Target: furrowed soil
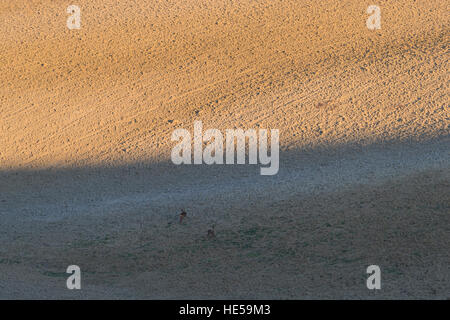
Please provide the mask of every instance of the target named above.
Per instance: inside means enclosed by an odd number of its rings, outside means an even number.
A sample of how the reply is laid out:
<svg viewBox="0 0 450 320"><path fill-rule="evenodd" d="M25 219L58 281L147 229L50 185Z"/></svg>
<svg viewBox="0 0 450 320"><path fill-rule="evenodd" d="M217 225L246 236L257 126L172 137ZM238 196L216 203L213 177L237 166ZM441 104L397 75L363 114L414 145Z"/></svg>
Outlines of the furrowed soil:
<svg viewBox="0 0 450 320"><path fill-rule="evenodd" d="M67 29L67 2L44 0L19 0L0 3L0 299L30 299L149 298L156 299L241 298L291 299L306 298L401 298L450 299L450 197L449 18L447 1L379 1L382 23L380 31L366 28L368 1L251 0L159 1L80 0L81 30ZM202 121L204 129L278 129L280 133L280 170L276 176L260 176L260 165L174 165L170 159L172 131L182 127L192 132L194 120ZM82 291L66 289L66 267L73 264L82 267ZM371 291L366 288L366 266L379 265L382 272L382 290ZM181 208L188 213L182 224L178 223ZM214 224L216 238L205 237Z"/></svg>

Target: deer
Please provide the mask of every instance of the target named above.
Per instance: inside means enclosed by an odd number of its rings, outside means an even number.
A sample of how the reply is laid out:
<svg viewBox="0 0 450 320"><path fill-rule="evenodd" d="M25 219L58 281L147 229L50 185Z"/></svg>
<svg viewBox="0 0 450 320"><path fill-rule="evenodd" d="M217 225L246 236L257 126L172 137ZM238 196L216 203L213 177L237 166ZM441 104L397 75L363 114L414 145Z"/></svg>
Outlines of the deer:
<svg viewBox="0 0 450 320"><path fill-rule="evenodd" d="M207 234L207 238L211 239L214 238L215 238L215 224L214 226L213 224L211 229L208 229Z"/></svg>
<svg viewBox="0 0 450 320"><path fill-rule="evenodd" d="M184 209L181 209L181 212L179 216L180 216L179 223L182 223L183 219L187 216L187 214Z"/></svg>

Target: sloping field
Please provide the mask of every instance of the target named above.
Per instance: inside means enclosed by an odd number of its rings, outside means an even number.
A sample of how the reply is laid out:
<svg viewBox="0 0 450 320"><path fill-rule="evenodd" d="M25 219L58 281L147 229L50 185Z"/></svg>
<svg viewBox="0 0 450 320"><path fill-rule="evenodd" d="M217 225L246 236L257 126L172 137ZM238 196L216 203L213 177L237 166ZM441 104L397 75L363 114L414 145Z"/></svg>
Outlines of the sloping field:
<svg viewBox="0 0 450 320"><path fill-rule="evenodd" d="M0 77L1 81L0 152L1 169L13 168L128 163L138 161L167 160L172 143L169 136L176 127L191 128L194 119L202 120L206 128L277 128L281 130L281 145L287 149L310 147L325 144L368 143L389 139L416 139L448 133L448 63L449 18L446 1L415 2L411 1L381 1L383 29L371 32L366 26L368 1L347 1L344 5L339 1L125 1L99 0L78 2L82 12L82 29L68 30L64 2L19 0L1 4L0 10L2 17Z"/></svg>
<svg viewBox="0 0 450 320"><path fill-rule="evenodd" d="M66 26L68 2L45 0L20 0L0 2L0 298L450 298L450 203L449 20L448 1L380 1L382 29L370 31L366 26L368 1L254 0L154 1L80 0L81 30L69 30ZM194 119L202 121L204 129L259 128L280 129L280 170L276 176L259 176L259 165L175 166L170 159L172 132L179 127L192 131ZM65 289L67 265L78 264L83 271L83 290L78 292ZM381 265L383 289L376 292L366 290L366 267L372 264ZM177 222L181 207L189 213L183 224ZM216 226L216 239L206 239L206 230Z"/></svg>

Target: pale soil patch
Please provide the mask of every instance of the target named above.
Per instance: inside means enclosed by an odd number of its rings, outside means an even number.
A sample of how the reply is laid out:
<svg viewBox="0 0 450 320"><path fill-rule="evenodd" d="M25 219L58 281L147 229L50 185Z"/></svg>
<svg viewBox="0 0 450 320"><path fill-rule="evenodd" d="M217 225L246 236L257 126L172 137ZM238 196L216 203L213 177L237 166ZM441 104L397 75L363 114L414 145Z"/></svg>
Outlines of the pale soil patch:
<svg viewBox="0 0 450 320"><path fill-rule="evenodd" d="M202 120L205 128L275 128L280 130L281 149L288 150L347 144L430 138L449 133L449 57L448 53L449 25L448 4L446 0L413 1L409 0L377 1L382 10L382 30L371 31L366 28L366 9L373 2L356 0L346 1L289 0L239 1L210 0L194 1L154 1L80 0L76 3L82 8L82 29L75 31L66 29L66 4L51 0L16 0L1 5L0 60L0 169L119 165L150 160L168 161L172 144L170 137L173 130L181 127L192 130L193 120Z"/></svg>

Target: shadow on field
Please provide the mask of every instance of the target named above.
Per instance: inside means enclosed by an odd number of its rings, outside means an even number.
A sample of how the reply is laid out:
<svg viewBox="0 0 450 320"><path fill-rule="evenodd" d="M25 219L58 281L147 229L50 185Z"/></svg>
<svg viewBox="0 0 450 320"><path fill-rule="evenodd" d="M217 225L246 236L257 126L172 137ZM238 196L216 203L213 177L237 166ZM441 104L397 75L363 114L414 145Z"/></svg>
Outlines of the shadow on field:
<svg viewBox="0 0 450 320"><path fill-rule="evenodd" d="M1 298L36 298L31 291L16 289L16 277L32 286L49 282L48 287L39 293L41 298L73 297L78 298L274 298L447 298L450 291L450 259L448 251L450 240L450 200L449 139L444 139L418 144L412 143L329 149L281 154L280 173L272 177L259 176L259 166L175 166L169 163L132 165L120 168L87 168L10 171L1 173L0 192L1 241L0 256ZM80 265L83 276L83 293L70 293L65 288L66 268L72 264ZM366 289L366 267L379 264L382 272L382 290L376 292ZM187 216L180 225L178 215L181 208L186 208ZM207 238L207 231L214 224L217 237Z"/></svg>

